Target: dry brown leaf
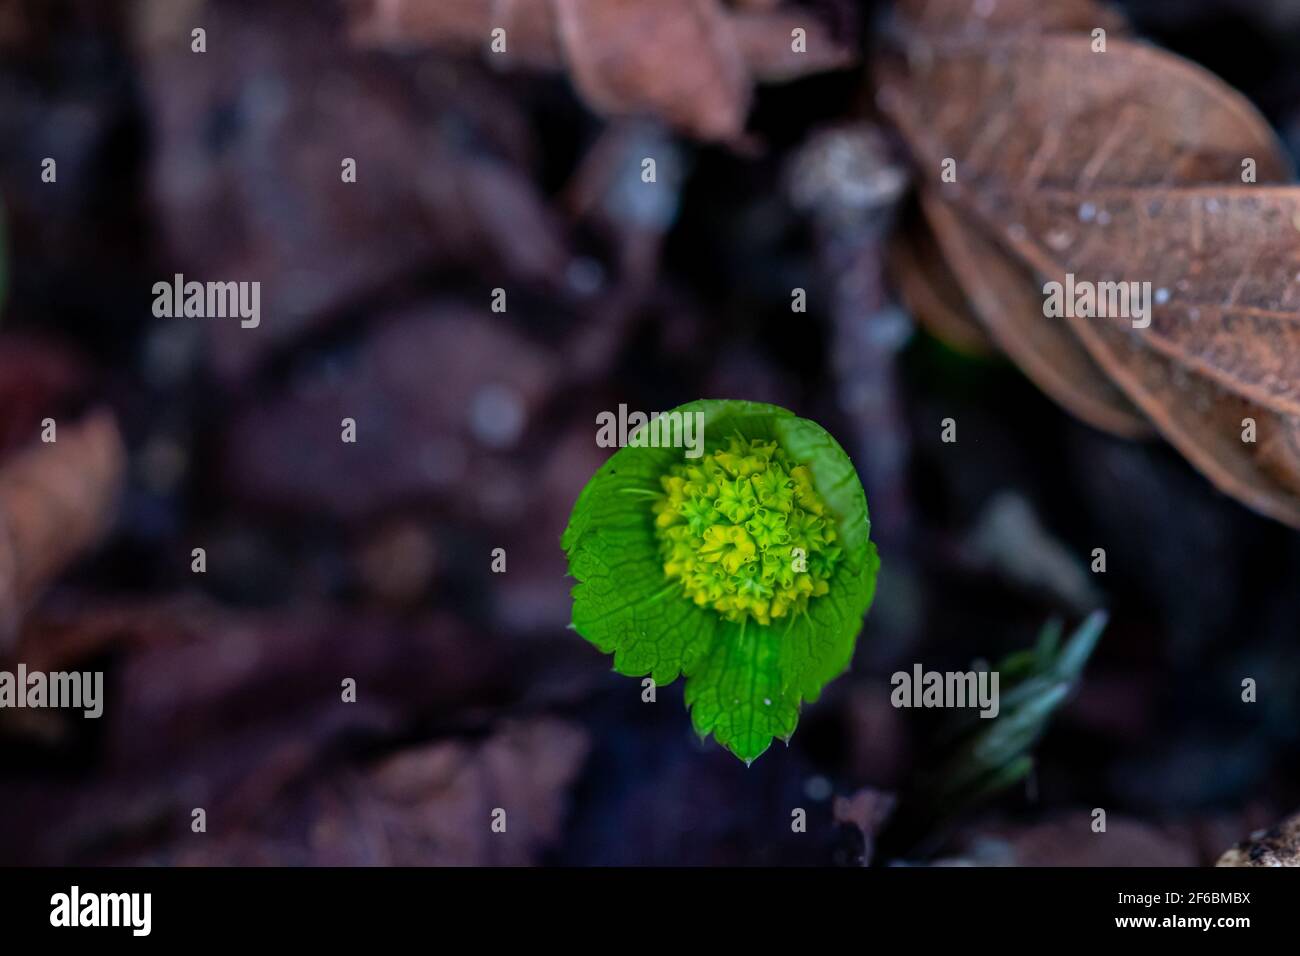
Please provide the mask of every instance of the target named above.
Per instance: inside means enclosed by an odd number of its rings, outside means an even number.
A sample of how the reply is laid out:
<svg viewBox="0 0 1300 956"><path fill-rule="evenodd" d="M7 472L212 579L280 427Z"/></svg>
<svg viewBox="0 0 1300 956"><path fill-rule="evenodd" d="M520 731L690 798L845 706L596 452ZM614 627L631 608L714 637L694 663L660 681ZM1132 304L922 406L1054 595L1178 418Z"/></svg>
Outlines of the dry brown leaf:
<svg viewBox="0 0 1300 956"><path fill-rule="evenodd" d="M1287 181L1290 167L1272 130L1247 101L1205 71L1152 47L1111 38L1104 53L1094 52L1089 36L972 36L958 32L917 41L924 54L882 69L880 102L899 127L925 176L923 203L950 265L996 340L1044 390L1090 423L1123 435L1138 433L1134 406L1223 491L1280 520L1300 525L1300 319L1300 299L1291 288L1300 266L1300 190L1242 183L1243 160L1252 159L1258 184ZM1151 326L1136 329L1132 318L1047 318L1043 306L1044 281L1064 282L1068 274L1091 281L1151 282ZM956 159L957 183L937 183L941 163ZM1241 440L1245 418L1257 421L1258 443Z"/></svg>
<svg viewBox="0 0 1300 956"><path fill-rule="evenodd" d="M1183 831L1175 828L1112 815L1104 835L1093 832L1091 815L1083 811L1074 811L1027 824L1005 823L974 827L956 839L965 846L964 863L978 866L1071 867L1188 867L1197 865L1196 852Z"/></svg>
<svg viewBox="0 0 1300 956"><path fill-rule="evenodd" d="M500 55L509 63L538 68L559 69L564 63L553 15L547 0L353 0L350 5L353 39L363 44L396 47L433 44L462 53L473 53L488 48L494 28L505 29L507 38L506 49Z"/></svg>
<svg viewBox="0 0 1300 956"><path fill-rule="evenodd" d="M932 190L924 187L922 199L926 219L938 235L917 239L918 247L938 249L949 259L947 271L958 275L973 308L986 325L996 342L1042 390L1087 423L1121 436L1137 437L1150 433L1151 427L1063 324L1043 322L1041 302L1033 289L1033 276L1001 248L966 225L963 217L929 194ZM1088 0L1008 0L992 5L985 0L901 0L896 12L912 31L913 42L908 54L914 59L910 72L922 71L932 55L928 38L997 38L1082 30L1096 24L1118 34L1127 29L1122 19ZM881 92L887 103L893 89L886 83ZM926 312L917 315L925 323Z"/></svg>
<svg viewBox="0 0 1300 956"><path fill-rule="evenodd" d="M520 866L537 864L541 853L561 838L571 789L583 768L591 743L584 729L558 718L540 717L506 724L480 742L448 740L405 749L376 763L317 777L280 798L252 824L231 832L214 832L207 841L179 840L152 861L183 865L470 866ZM492 830L494 819L504 819L505 831Z"/></svg>
<svg viewBox="0 0 1300 956"><path fill-rule="evenodd" d="M554 0L559 30L575 84L593 108L613 114L652 113L700 137L725 139L740 134L748 110L751 79L730 24L712 0L658 0L653 4L612 3L607 0ZM664 69L671 55L672 69Z"/></svg>
<svg viewBox="0 0 1300 956"><path fill-rule="evenodd" d="M505 95L476 68L457 63L422 72L376 69L371 58L346 47L325 4L208 4L203 20L210 35L226 37L199 58L189 52L189 27L167 39L138 40L153 146L148 193L176 272L237 278L276 275L284 280L263 283L261 305L266 320L253 330L237 322L204 323L205 351L218 375L227 382L245 379L276 352L330 326L355 307L423 269L465 268L544 287L566 272L569 254L565 231L531 177L533 134L516 98ZM339 189L341 158L355 158L364 190ZM289 96L274 106L258 90L319 90L321 95ZM192 228L199 220L221 223L210 232ZM271 208L296 210L294 215L267 215Z"/></svg>
<svg viewBox="0 0 1300 956"><path fill-rule="evenodd" d="M99 539L113 518L125 471L125 453L115 420L107 412L94 415L79 425L63 427L54 443L37 445L7 462L0 470L0 647L11 639L24 612L54 576Z"/></svg>
<svg viewBox="0 0 1300 956"><path fill-rule="evenodd" d="M978 315L983 318L994 339L1037 385L1080 418L1095 426L1129 438L1147 433L1150 429L1119 388L1113 385L1064 323L1045 320L1032 274L977 229L967 227L949 206L926 194L922 203L953 271L963 283Z"/></svg>
<svg viewBox="0 0 1300 956"><path fill-rule="evenodd" d="M888 252L890 272L898 286L900 296L914 318L933 335L954 348L972 355L983 356L995 352L995 346L973 312L961 284L947 263L934 235L921 217L920 209L908 210L891 239Z"/></svg>
<svg viewBox="0 0 1300 956"><path fill-rule="evenodd" d="M389 824L394 862L455 865L521 865L535 862L537 852L559 840L570 787L580 772L590 748L589 737L580 727L557 719L540 718L531 721L505 724L499 732L477 746L453 741L399 754L379 764L368 777L368 797L377 804ZM494 807L505 811L509 840L489 829Z"/></svg>
<svg viewBox="0 0 1300 956"><path fill-rule="evenodd" d="M1260 183L1285 181L1291 172L1275 134L1249 102L1206 71L1173 55L1141 43L1111 39L1105 53L1094 53L1087 36L1056 35L980 41L931 38L926 59L900 75L887 68L880 98L922 160L957 158L958 180L944 193L991 192L999 199L1026 201L1049 190L1093 193L1114 188L1241 183L1242 158L1255 158ZM937 180L938 161L931 168Z"/></svg>
<svg viewBox="0 0 1300 956"><path fill-rule="evenodd" d="M894 10L909 30L931 35L946 34L980 35L1041 34L1056 32L1088 32L1097 28L1105 29L1110 34L1120 34L1127 30L1126 20L1117 12L1092 0L897 0Z"/></svg>
<svg viewBox="0 0 1300 956"><path fill-rule="evenodd" d="M1102 323L1089 324L1082 319L1070 322L1127 393L1133 396L1165 438L1221 489L1256 510L1300 527L1300 501L1295 468L1288 463L1294 459L1293 424L1247 403L1182 370L1155 353L1134 344L1129 336ZM1257 418L1260 441L1256 452L1240 440L1241 420L1248 416Z"/></svg>
<svg viewBox="0 0 1300 956"><path fill-rule="evenodd" d="M705 139L732 140L741 136L755 81L784 81L811 73L847 67L857 61L857 52L833 36L823 23L805 12L777 9L773 3L749 4L734 10L714 0L657 0L653 3L633 3L622 0L364 0L351 6L351 36L361 44L399 48L427 45L463 53L489 50L493 29L505 29L505 51L491 54L504 64L543 69L567 69L579 93L597 111L618 116L653 115L690 134ZM806 31L806 53L793 52L790 32L798 26Z"/></svg>
<svg viewBox="0 0 1300 956"><path fill-rule="evenodd" d="M1131 335L1178 364L1250 400L1287 414L1300 414L1300 289L1295 278L1300 268L1300 190L1288 187L1214 188L1178 190L1138 189L1089 194L1107 222L1092 225L1083 243L1055 250L1028 238L1019 247L1023 256L1043 275L1072 273L1107 279L1153 278L1154 298L1150 328L1128 330ZM1028 237L1059 235L1077 221L1078 197L1051 193L1029 207L1023 218Z"/></svg>
<svg viewBox="0 0 1300 956"><path fill-rule="evenodd" d="M835 39L825 25L809 16L805 10L771 10L767 11L740 11L730 17L731 26L744 59L755 76L762 82L785 82L813 73L851 67L858 60L855 51ZM804 29L806 36L806 50L797 53L790 42L794 29Z"/></svg>
<svg viewBox="0 0 1300 956"><path fill-rule="evenodd" d="M360 347L358 360L329 387L278 390L257 396L230 416L221 471L230 491L238 499L291 513L365 522L402 502L452 503L464 521L485 518L523 506L532 477L521 456L503 454L538 424L556 385L559 366L553 351L542 348L505 323L490 321L466 305L444 302L401 310L383 320ZM324 422L381 415L385 425L368 436L372 453L366 456L340 454L337 431L317 427L303 432L302 421ZM494 402L509 408L516 427L499 430L478 410ZM458 355L438 376L429 375L428 356ZM307 375L303 381L322 382L318 375Z"/></svg>

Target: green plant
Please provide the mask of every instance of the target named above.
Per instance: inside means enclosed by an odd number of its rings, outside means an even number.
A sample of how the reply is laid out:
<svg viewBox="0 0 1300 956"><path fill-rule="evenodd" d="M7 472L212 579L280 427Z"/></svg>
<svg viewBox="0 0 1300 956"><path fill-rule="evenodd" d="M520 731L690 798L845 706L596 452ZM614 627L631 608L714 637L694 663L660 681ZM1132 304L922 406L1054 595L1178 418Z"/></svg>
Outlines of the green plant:
<svg viewBox="0 0 1300 956"><path fill-rule="evenodd" d="M740 401L696 401L664 414L700 417L704 439L697 458L686 457L680 447L649 447L645 425L598 470L579 495L562 541L575 580L572 627L603 652L614 654L614 670L627 676L650 676L658 687L685 675L685 699L697 733L714 738L747 764L763 753L775 736L788 741L795 729L802 701L816 701L824 685L848 668L859 629L874 594L879 560L872 542L865 494L848 455L822 427L777 406Z"/></svg>
<svg viewBox="0 0 1300 956"><path fill-rule="evenodd" d="M1045 731L1053 714L1071 694L1106 625L1107 615L1099 610L1091 614L1062 646L1063 627L1060 620L1052 619L1042 628L1035 647L1007 656L997 668L1005 682L998 718L974 725L943 770L935 789L938 797L956 802L976 802L1026 778L1034 763L1030 752Z"/></svg>
<svg viewBox="0 0 1300 956"><path fill-rule="evenodd" d="M1035 765L1032 750L1049 727L1052 717L1073 693L1109 619L1104 611L1093 611L1062 644L1064 632L1060 619L1049 620L1042 628L1034 647L1010 654L995 668L1003 682L998 717L988 720L965 716L946 728L939 743L940 759L920 775L899 805L906 808L893 825L908 838L902 842L915 850L921 834L932 844L940 841L946 822L1026 779Z"/></svg>

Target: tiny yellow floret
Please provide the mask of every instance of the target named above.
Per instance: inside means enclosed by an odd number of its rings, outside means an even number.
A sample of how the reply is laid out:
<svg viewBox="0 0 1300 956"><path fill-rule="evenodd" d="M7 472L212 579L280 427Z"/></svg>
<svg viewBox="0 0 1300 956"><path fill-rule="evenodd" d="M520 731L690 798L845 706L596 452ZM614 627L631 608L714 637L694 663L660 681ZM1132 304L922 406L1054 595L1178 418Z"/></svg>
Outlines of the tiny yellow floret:
<svg viewBox="0 0 1300 956"><path fill-rule="evenodd" d="M655 526L666 578L680 582L685 596L737 623L751 618L763 625L805 610L810 599L824 594L841 554L831 513L816 490L808 467L793 462L777 443L733 437L728 446L698 460L674 466L660 481L663 492L654 502Z"/></svg>

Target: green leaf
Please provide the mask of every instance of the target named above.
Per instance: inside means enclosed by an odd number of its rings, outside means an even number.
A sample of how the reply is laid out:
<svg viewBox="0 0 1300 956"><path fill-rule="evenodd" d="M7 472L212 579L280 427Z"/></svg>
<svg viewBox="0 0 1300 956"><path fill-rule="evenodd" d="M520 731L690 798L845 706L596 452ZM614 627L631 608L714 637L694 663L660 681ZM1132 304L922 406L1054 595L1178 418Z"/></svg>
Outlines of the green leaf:
<svg viewBox="0 0 1300 956"><path fill-rule="evenodd" d="M687 680L685 698L696 731L703 737L712 733L717 741L742 759L750 762L765 751L774 737L788 740L795 730L799 713L799 695L782 688L781 650L782 636L777 629L747 622L743 625L723 621L708 654Z"/></svg>
<svg viewBox="0 0 1300 956"><path fill-rule="evenodd" d="M698 734L712 736L743 761L750 762L766 750L774 737L788 740L795 730L801 703L818 699L824 685L848 668L864 616L873 598L879 560L872 541L865 494L848 455L823 428L776 406L740 401L700 401L674 408L671 413L703 414L705 455L727 449L732 438L776 443L792 463L808 466L812 483L838 534L836 563L826 579L827 593L808 598L804 611L760 623L754 616L732 621L711 606L700 606L688 597L681 581L667 577L652 505L665 494L661 481L675 466L690 462L681 448L623 447L596 472L579 496L562 540L576 585L573 591L573 628L603 652L614 654L614 670L629 676L651 676L659 687L686 676L685 699Z"/></svg>
<svg viewBox="0 0 1300 956"><path fill-rule="evenodd" d="M935 772L923 776L921 790L936 813L951 815L1023 779L1032 765L1031 750L1046 731L1054 714L1073 692L1108 620L1105 612L1095 610L1076 630L1061 648L1062 626L1059 620L1051 620L1043 627L1035 647L1007 656L996 669L1006 683L999 696L999 715L991 720L971 719L958 726L952 754Z"/></svg>
<svg viewBox="0 0 1300 956"><path fill-rule="evenodd" d="M1073 693L1108 621L1105 612L1095 611L1083 621L1062 647L1063 628L1060 620L1050 620L1041 630L1035 646L1008 655L993 669L1000 675L999 713L989 720L969 713L954 720L940 732L933 751L897 803L899 807L882 839L899 856L924 856L941 848L953 824L963 813L1024 781L1034 767L1033 749L1049 727L1053 717Z"/></svg>

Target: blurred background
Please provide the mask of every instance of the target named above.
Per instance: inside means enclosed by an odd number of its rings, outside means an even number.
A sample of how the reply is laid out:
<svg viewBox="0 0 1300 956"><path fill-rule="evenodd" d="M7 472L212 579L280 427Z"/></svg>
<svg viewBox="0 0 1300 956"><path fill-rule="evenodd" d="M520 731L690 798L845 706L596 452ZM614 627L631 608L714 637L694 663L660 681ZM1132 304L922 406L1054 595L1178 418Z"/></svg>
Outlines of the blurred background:
<svg viewBox="0 0 1300 956"><path fill-rule="evenodd" d="M644 4L638 18L605 13L620 3L506 3L507 53L484 51L490 5L469 0L0 0L0 536L0 668L104 671L105 715L97 721L60 711L0 710L0 863L335 864L1200 864L1300 806L1300 536L1227 500L1164 445L1113 440L1070 418L1002 359L978 356L917 329L886 271L890 234L906 211L907 167L872 109L870 51L889 4L835 0ZM702 396L776 402L826 426L854 457L866 486L884 569L851 669L804 711L797 735L748 767L692 732L677 682L651 703L572 630L561 534L578 491L608 453L595 445L596 414L619 407L659 411ZM1029 648L1052 618L1071 628L1100 607L1110 619L1068 702L1042 722L1032 772L987 797L922 808L946 771L943 714L893 709L888 676L899 669L963 669ZM1255 102L1292 147L1300 141L1300 1L1136 0L1121 5L1141 35L1207 66ZM262 321L153 317L153 285L179 273L198 281L260 281ZM796 61L777 55L794 25L807 28L812 55ZM958 443L940 442L941 419L960 420ZM1104 840L1088 827L1096 807L1110 816ZM495 807L508 809L508 834L488 830ZM357 420L357 444L339 441L345 417ZM1245 677L1258 681L1258 703L1240 701ZM1106 573L1088 570L1095 547L1106 548ZM653 190L641 180L645 156L657 160ZM57 421L58 442L40 442L44 418ZM807 832L791 830L792 809L807 810ZM794 288L807 290L807 312L791 311Z"/></svg>

